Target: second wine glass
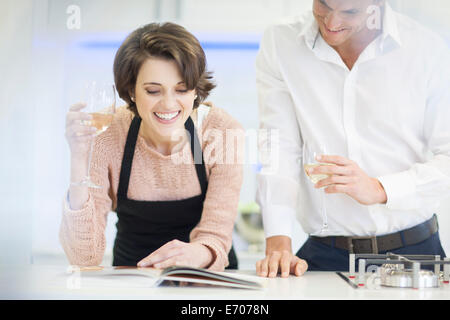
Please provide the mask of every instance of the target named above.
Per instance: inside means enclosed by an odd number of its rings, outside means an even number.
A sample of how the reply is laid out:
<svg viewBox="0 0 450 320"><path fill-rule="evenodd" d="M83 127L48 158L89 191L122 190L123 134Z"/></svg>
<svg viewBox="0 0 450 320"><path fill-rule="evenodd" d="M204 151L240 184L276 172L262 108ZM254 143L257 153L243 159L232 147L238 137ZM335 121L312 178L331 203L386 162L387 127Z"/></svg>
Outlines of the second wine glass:
<svg viewBox="0 0 450 320"><path fill-rule="evenodd" d="M327 151L326 147L322 145L313 148L311 145L305 142L303 146L303 162L304 172L308 179L314 184L324 179L329 177L331 175L325 174L310 174L307 170L323 165L333 165L328 163L322 163L317 161L317 157L321 155L326 155ZM320 231L320 235L328 231L328 219L326 206L325 199L325 191L320 189L321 195L322 227Z"/></svg>

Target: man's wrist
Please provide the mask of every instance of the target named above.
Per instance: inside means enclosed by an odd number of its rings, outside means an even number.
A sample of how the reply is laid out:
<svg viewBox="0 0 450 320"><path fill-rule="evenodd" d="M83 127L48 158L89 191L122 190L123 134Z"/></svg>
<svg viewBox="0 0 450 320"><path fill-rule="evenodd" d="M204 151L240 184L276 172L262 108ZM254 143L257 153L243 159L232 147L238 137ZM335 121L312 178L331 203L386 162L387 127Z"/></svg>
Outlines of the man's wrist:
<svg viewBox="0 0 450 320"><path fill-rule="evenodd" d="M292 252L292 249L291 238L287 236L279 235L278 236L274 236L266 238L266 255L267 255L274 251L287 251Z"/></svg>
<svg viewBox="0 0 450 320"><path fill-rule="evenodd" d="M373 178L377 187L378 192L376 193L378 194L376 203L382 204L386 204L387 202L387 195L383 186L379 180L375 178Z"/></svg>

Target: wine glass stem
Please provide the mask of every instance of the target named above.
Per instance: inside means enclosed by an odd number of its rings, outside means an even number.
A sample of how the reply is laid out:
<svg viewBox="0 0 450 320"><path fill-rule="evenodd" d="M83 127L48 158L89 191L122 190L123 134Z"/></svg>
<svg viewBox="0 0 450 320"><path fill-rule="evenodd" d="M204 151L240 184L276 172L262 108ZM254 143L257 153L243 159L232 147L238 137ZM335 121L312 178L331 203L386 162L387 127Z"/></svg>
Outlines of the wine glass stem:
<svg viewBox="0 0 450 320"><path fill-rule="evenodd" d="M325 190L323 190L322 197L322 206L323 222L322 229L325 230L328 228L327 214L325 202Z"/></svg>
<svg viewBox="0 0 450 320"><path fill-rule="evenodd" d="M94 136L91 140L90 145L90 149L88 158L87 167L86 178L89 182L90 180L90 169L92 157L94 142L95 137Z"/></svg>

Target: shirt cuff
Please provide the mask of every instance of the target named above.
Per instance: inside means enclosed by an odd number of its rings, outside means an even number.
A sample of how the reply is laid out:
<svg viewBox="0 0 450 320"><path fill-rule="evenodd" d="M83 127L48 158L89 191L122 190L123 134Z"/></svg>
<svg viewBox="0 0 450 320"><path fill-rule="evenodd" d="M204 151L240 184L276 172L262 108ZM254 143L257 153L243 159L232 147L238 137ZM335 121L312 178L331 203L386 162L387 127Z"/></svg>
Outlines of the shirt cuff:
<svg viewBox="0 0 450 320"><path fill-rule="evenodd" d="M417 207L417 200L414 196L416 191L416 184L413 177L409 171L405 171L399 173L377 177L377 178L382 185L386 193L387 197L386 208L394 210L408 210L413 209Z"/></svg>
<svg viewBox="0 0 450 320"><path fill-rule="evenodd" d="M296 213L294 209L289 207L277 205L273 205L262 208L262 212L264 231L266 238L278 235L288 236L288 237L292 238L292 230L295 220Z"/></svg>

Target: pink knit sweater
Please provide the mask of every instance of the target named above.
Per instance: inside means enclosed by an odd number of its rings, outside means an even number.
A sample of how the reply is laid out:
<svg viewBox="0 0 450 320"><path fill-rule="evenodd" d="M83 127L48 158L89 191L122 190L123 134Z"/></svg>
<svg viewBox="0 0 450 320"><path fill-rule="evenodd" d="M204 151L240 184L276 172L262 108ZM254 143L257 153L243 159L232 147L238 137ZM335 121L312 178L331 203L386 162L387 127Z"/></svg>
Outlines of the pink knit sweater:
<svg viewBox="0 0 450 320"><path fill-rule="evenodd" d="M190 241L203 244L210 248L214 254L214 260L208 269L215 270L223 270L228 264L228 252L231 248L233 228L236 216L243 174L244 132L240 124L222 109L209 105L209 112L203 120L201 132L197 129L203 152L207 170L208 188L201 219L190 235ZM117 193L122 157L128 131L133 115L126 107L120 107L117 112L111 125L104 133L96 137L90 171L92 180L104 189L89 189L89 199L81 210L71 210L65 198L59 236L60 241L70 263L76 265L99 265L102 261L105 249L105 229L108 212L115 210L117 203ZM194 165L189 143L185 144L181 151L168 156L162 155L150 146L142 137L138 136L131 174L128 195L129 199L154 201L161 200L178 200L200 195L201 191ZM197 128L197 109L192 116Z"/></svg>

